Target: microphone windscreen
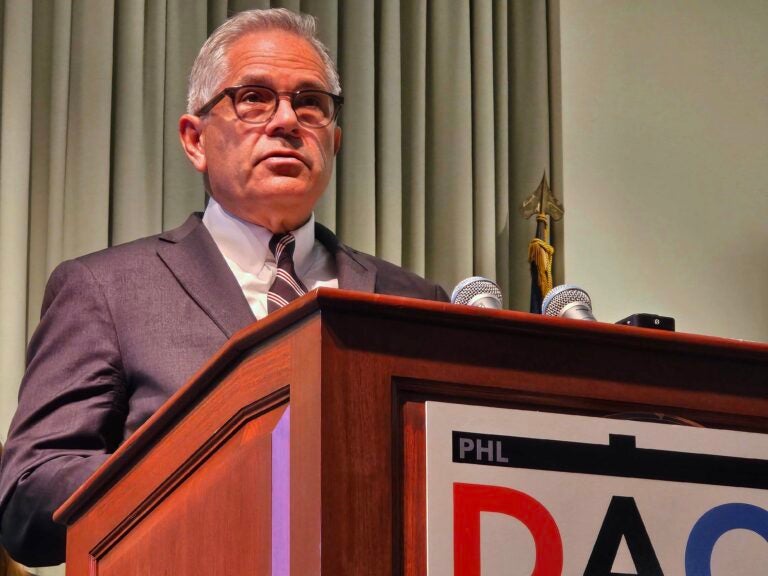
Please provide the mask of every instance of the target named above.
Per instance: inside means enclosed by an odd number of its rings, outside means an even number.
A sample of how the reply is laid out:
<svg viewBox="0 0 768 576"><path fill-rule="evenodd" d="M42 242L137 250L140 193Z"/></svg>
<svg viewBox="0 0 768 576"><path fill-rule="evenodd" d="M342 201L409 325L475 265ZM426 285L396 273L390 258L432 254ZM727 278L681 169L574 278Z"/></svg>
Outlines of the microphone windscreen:
<svg viewBox="0 0 768 576"><path fill-rule="evenodd" d="M499 286L493 281L483 277L475 276L460 281L454 289L451 298L452 303L488 308L498 309L502 309L503 296Z"/></svg>
<svg viewBox="0 0 768 576"><path fill-rule="evenodd" d="M545 315L577 319L596 320L592 312L591 300L586 291L579 287L572 285L561 285L554 288L547 294L542 303L542 314Z"/></svg>

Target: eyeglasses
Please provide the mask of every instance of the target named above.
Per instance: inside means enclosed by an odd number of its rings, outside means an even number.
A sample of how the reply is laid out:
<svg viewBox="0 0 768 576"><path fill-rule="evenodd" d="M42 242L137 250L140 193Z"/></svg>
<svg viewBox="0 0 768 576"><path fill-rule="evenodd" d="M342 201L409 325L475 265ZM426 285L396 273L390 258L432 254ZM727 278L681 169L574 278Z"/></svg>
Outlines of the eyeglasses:
<svg viewBox="0 0 768 576"><path fill-rule="evenodd" d="M196 116L202 116L206 114L221 100L227 95L231 100L237 117L244 122L254 124L265 124L273 118L279 104L280 96L290 96L291 105L300 124L310 128L320 128L328 125L336 118L343 103L344 97L316 89L278 92L268 87L256 85L242 85L225 88L198 110Z"/></svg>

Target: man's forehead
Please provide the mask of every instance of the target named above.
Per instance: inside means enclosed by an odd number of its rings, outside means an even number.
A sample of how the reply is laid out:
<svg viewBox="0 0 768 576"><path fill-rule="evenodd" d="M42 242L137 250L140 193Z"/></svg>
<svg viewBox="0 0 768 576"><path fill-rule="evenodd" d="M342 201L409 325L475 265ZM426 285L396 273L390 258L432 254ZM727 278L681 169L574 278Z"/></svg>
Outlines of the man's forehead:
<svg viewBox="0 0 768 576"><path fill-rule="evenodd" d="M301 86L296 87L324 87L328 85L324 61L313 45L306 39L292 32L279 29L270 29L246 34L234 42L227 51L229 81L241 84L250 83L263 83L271 79L277 74L292 74Z"/></svg>

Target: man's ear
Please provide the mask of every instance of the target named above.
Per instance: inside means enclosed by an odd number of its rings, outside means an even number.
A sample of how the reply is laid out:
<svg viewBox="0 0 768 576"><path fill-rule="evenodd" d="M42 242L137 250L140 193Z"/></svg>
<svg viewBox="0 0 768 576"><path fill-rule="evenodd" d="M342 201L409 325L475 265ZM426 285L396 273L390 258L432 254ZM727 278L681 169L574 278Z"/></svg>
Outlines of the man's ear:
<svg viewBox="0 0 768 576"><path fill-rule="evenodd" d="M182 147L185 153L197 171L204 173L207 171L207 162L202 135L202 125L203 121L200 117L188 114L183 114L179 120L179 135Z"/></svg>
<svg viewBox="0 0 768 576"><path fill-rule="evenodd" d="M342 131L340 127L336 126L334 133L334 155L336 155L340 149L342 137Z"/></svg>

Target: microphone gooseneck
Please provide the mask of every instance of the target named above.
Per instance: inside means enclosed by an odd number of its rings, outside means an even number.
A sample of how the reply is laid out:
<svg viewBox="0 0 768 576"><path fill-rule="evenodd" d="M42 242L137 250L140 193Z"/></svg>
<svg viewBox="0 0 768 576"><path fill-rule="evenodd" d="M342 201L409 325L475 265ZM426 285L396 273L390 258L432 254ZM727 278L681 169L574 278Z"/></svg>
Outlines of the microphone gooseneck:
<svg viewBox="0 0 768 576"><path fill-rule="evenodd" d="M451 298L452 303L492 309L502 309L503 303L503 298L502 293L498 285L493 281L483 277L477 276L473 276L458 283L454 289Z"/></svg>
<svg viewBox="0 0 768 576"><path fill-rule="evenodd" d="M542 303L542 314L552 316L575 319L597 321L592 311L591 299L585 290L573 285L561 285L552 289L546 296Z"/></svg>

